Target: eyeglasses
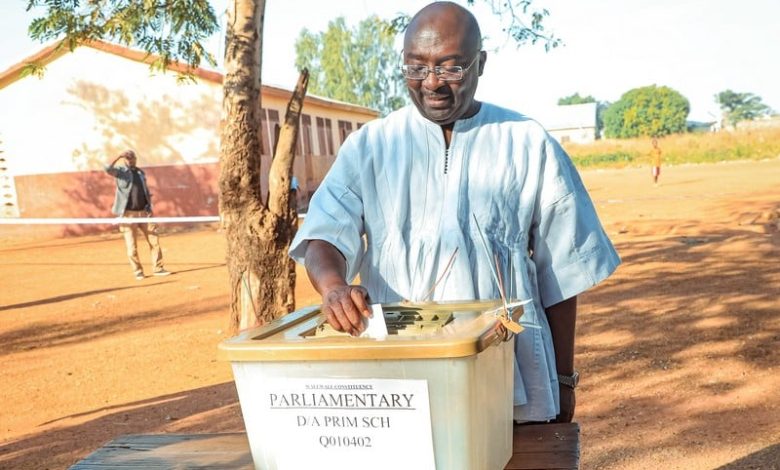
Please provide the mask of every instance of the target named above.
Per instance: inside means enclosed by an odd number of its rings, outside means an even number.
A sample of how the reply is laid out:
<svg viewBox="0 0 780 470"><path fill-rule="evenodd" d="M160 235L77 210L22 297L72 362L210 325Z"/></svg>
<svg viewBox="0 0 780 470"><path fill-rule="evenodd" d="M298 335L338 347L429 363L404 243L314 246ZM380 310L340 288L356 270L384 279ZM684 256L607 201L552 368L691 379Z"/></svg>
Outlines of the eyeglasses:
<svg viewBox="0 0 780 470"><path fill-rule="evenodd" d="M465 67L457 65L455 66L436 66L432 68L425 65L404 64L400 66L402 73L407 80L414 80L418 81L425 80L430 73L434 73L438 80L445 81L458 81L463 80L465 74L474 64L479 55L476 55L469 65Z"/></svg>

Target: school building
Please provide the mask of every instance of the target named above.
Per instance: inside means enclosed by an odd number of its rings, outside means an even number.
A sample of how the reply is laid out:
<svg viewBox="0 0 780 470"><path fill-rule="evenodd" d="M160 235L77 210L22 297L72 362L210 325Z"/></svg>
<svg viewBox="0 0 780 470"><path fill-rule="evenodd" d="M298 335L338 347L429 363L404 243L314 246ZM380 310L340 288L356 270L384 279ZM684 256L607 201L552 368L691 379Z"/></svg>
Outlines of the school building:
<svg viewBox="0 0 780 470"><path fill-rule="evenodd" d="M139 157L138 165L146 172L157 216L187 216L218 215L219 144L222 115L222 73L201 68L194 70L194 82L180 82L175 72L181 65L173 64L169 73L154 73L149 69L147 53L105 42L95 41L78 47L71 53L66 47L57 52L55 43L0 73L0 218L60 218L109 217L115 189L113 178L104 173L103 166L125 149L134 149ZM299 180L299 207L304 207L334 160L339 147L348 134L379 115L376 110L311 95L305 98L293 175ZM292 91L263 84L261 101L263 109L262 142L263 194L267 187L267 174L279 126L283 118ZM94 226L70 226L58 228L60 235L94 233ZM41 77L21 74L26 64L37 61L47 67Z"/></svg>

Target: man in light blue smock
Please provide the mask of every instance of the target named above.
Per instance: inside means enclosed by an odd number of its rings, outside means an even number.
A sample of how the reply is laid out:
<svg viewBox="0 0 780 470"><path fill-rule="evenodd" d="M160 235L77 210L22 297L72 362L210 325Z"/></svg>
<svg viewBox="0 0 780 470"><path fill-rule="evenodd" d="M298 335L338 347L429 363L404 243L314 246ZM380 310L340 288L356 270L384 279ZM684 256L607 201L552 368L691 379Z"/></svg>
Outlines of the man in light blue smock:
<svg viewBox="0 0 780 470"><path fill-rule="evenodd" d="M313 197L305 222L289 249L296 261L304 262L313 285L323 296L323 311L333 328L357 335L363 328L362 316L369 316L368 302L492 299L500 296L490 271L493 258L498 258L509 297L533 300L526 307L522 322L531 326L516 337L514 416L517 421L571 421L575 404L574 336L577 295L609 276L620 262L597 217L594 207L569 157L538 123L518 113L473 99L487 54L481 50L481 35L475 18L463 6L441 1L423 8L412 20L405 35L402 68L413 104L365 125L346 140L335 163ZM479 234L484 233L491 254L486 255ZM359 273L362 286L349 285Z"/></svg>

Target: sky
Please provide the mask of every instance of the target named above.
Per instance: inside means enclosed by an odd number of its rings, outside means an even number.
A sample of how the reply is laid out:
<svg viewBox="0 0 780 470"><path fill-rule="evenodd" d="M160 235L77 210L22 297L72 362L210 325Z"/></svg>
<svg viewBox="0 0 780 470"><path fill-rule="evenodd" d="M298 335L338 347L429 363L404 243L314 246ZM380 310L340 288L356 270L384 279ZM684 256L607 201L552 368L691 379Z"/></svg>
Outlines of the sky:
<svg viewBox="0 0 780 470"><path fill-rule="evenodd" d="M534 116L544 115L562 97L577 93L583 96L590 95L600 101L617 101L623 93L633 88L650 85L667 86L679 91L691 104L690 120L713 121L719 118L719 110L713 95L724 90L754 93L775 110L780 112L780 11L780 0L569 0L534 0L534 6L551 11L544 27L564 41L564 46L546 52L541 45L516 47L501 30L498 18L487 10L488 0L477 0L473 10L481 26L488 57L476 99L495 103ZM343 15L350 26L373 14L389 19L400 13L412 14L430 2L414 0L268 0L266 5L262 81L291 89L296 81L294 42L303 27L315 32L323 31L330 20ZM0 71L41 49L41 45L29 39L26 30L34 15L25 11L26 0L3 0L0 10ZM216 36L210 43L213 54L222 55L222 38ZM226 0L211 0L223 23Z"/></svg>

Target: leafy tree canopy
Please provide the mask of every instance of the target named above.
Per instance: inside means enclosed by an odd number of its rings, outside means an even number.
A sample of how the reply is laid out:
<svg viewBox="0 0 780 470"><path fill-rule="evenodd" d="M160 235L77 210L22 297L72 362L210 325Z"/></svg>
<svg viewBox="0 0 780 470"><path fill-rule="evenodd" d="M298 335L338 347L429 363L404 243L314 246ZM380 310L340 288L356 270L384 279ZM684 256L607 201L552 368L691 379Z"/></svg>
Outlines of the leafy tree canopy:
<svg viewBox="0 0 780 470"><path fill-rule="evenodd" d="M399 57L393 46L396 33L391 29L391 24L374 15L358 23L357 27L351 28L347 26L342 16L330 22L325 32L315 34L305 29L301 31L295 45L296 53L295 66L300 69L307 68L310 72L309 92L343 101L377 109L386 114L406 104L406 94L403 79L397 69Z"/></svg>
<svg viewBox="0 0 780 470"><path fill-rule="evenodd" d="M197 68L203 60L211 65L216 65L214 58L205 48L203 41L218 30L218 24L213 8L208 0L111 0L80 1L76 0L28 0L27 10L43 8L46 15L34 19L29 26L30 38L42 41L65 37L60 46L74 50L80 42L92 40L107 40L138 47L157 57L151 65L154 70L164 71L171 62L178 61ZM42 67L31 64L26 73L42 74Z"/></svg>
<svg viewBox="0 0 780 470"><path fill-rule="evenodd" d="M595 98L589 95L585 97L580 96L579 93L574 93L572 95L560 98L558 101L558 105L570 105L590 103L596 103L597 101Z"/></svg>
<svg viewBox="0 0 780 470"><path fill-rule="evenodd" d="M655 137L686 131L686 122L690 107L689 101L674 89L664 86L651 85L630 90L621 96L620 100L611 105L604 113L604 119L605 133L607 137L628 138L642 136L651 136Z"/></svg>
<svg viewBox="0 0 780 470"><path fill-rule="evenodd" d="M735 127L740 121L751 120L762 116L771 114L772 111L770 107L763 103L760 97L751 93L739 93L728 89L715 95L715 102L719 104L722 111L727 122Z"/></svg>

